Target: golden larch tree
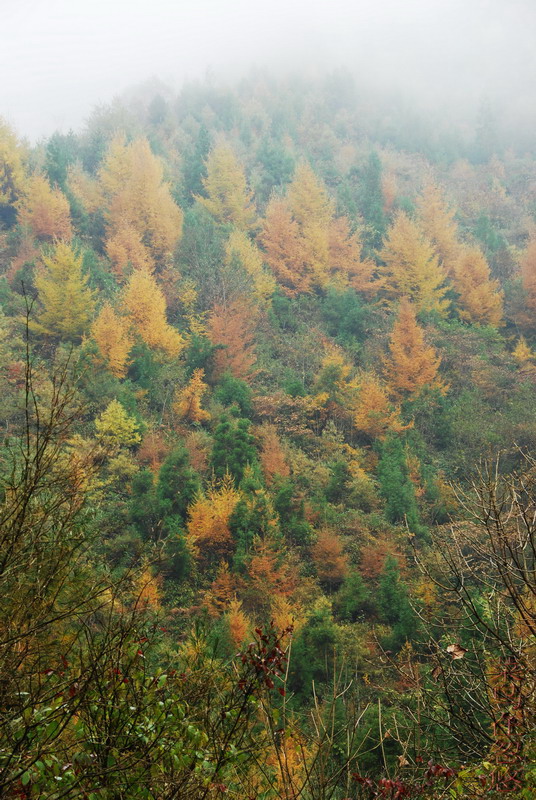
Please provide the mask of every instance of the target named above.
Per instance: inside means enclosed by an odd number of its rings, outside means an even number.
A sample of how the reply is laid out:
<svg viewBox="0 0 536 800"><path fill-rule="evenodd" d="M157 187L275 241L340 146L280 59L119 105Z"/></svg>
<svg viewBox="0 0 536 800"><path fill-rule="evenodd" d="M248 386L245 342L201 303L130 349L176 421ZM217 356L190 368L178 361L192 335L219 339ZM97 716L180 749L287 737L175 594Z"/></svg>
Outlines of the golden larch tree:
<svg viewBox="0 0 536 800"><path fill-rule="evenodd" d="M526 304L532 310L536 310L536 235L532 235L529 240L527 247L521 258L520 262L522 283L524 289L526 293Z"/></svg>
<svg viewBox="0 0 536 800"><path fill-rule="evenodd" d="M378 290L378 282L374 279L375 267L372 261L361 259L361 243L358 234L352 231L346 217L335 217L333 204L324 185L308 164L302 163L298 167L285 199L273 197L268 206L259 241L264 250L265 260L285 292L291 296L333 286L341 288L350 286L369 295Z"/></svg>
<svg viewBox="0 0 536 800"><path fill-rule="evenodd" d="M101 443L112 450L122 447L130 447L141 442L141 436L139 432L139 426L136 420L128 414L123 405L114 398L108 405L100 415L95 419L96 438Z"/></svg>
<svg viewBox="0 0 536 800"><path fill-rule="evenodd" d="M491 279L489 266L483 252L477 247L464 247L461 251L453 266L453 281L454 287L459 296L458 303L458 309L461 319L471 323L496 326L501 324L503 313L502 293L498 281Z"/></svg>
<svg viewBox="0 0 536 800"><path fill-rule="evenodd" d="M237 298L229 303L215 305L209 318L209 336L212 343L218 347L214 359L216 376L229 372L237 378L248 381L253 377L253 369L256 362L254 339L255 310L245 298Z"/></svg>
<svg viewBox="0 0 536 800"><path fill-rule="evenodd" d="M264 267L262 254L256 245L245 232L233 229L226 244L226 260L228 264L232 262L233 258L237 258L252 280L254 288L254 297L265 306L269 301L275 290L276 286L274 278Z"/></svg>
<svg viewBox="0 0 536 800"><path fill-rule="evenodd" d="M534 359L535 355L534 351L531 349L526 340L523 336L521 336L512 352L513 356L520 365L524 365Z"/></svg>
<svg viewBox="0 0 536 800"><path fill-rule="evenodd" d="M329 585L331 590L341 584L348 572L348 560L343 550L343 546L339 537L332 531L324 529L318 532L316 541L311 550L312 559L315 565L318 577L321 582Z"/></svg>
<svg viewBox="0 0 536 800"><path fill-rule="evenodd" d="M387 377L390 385L395 393L415 393L425 386L434 383L440 364L440 360L434 348L426 344L423 330L417 322L415 308L407 298L403 298L400 303L398 316L393 327L389 343L389 355L385 362Z"/></svg>
<svg viewBox="0 0 536 800"><path fill-rule="evenodd" d="M384 281L384 290L390 302L397 301L402 297L409 297L414 304L417 312L423 311L436 311L445 315L450 303L445 297L447 290L445 285L446 275L430 242L415 223L404 212L400 212L389 230L386 242L380 256L385 264L380 271Z"/></svg>
<svg viewBox="0 0 536 800"><path fill-rule="evenodd" d="M316 276L318 283L322 282L323 274L329 259L329 227L334 215L334 206L323 183L316 175L308 163L302 162L297 168L287 193L287 198L290 211L293 217L297 222L307 250L307 259L312 271Z"/></svg>
<svg viewBox="0 0 536 800"><path fill-rule="evenodd" d="M346 217L337 217L331 222L328 231L328 254L329 272L335 279L340 281L343 287L349 286L357 291L369 296L375 294L381 286L381 282L375 278L376 266L372 260L361 258L362 244L357 232L351 232L349 223Z"/></svg>
<svg viewBox="0 0 536 800"><path fill-rule="evenodd" d="M36 238L42 241L52 241L56 239L61 239L65 241L70 241L73 233L71 223L69 202L63 193L59 188L52 188L44 176L39 174L32 176L27 183L25 195L19 205L19 222L28 227Z"/></svg>
<svg viewBox="0 0 536 800"><path fill-rule="evenodd" d="M265 259L278 282L289 297L301 293L309 293L312 289L312 274L308 266L306 248L301 235L297 221L293 219L291 212L285 200L274 198L268 204L262 229L259 235L259 241L264 250Z"/></svg>
<svg viewBox="0 0 536 800"><path fill-rule="evenodd" d="M105 246L106 253L112 264L113 269L118 279L122 281L129 269L145 269L151 272L154 268L154 262L149 250L142 241L142 236L136 228L130 224L125 223L108 236Z"/></svg>
<svg viewBox="0 0 536 800"><path fill-rule="evenodd" d="M88 329L94 310L94 299L92 290L87 286L88 276L83 273L83 257L66 242L58 242L50 254L42 256L44 267L36 276L35 283L42 309L32 327L39 332L72 341L80 338Z"/></svg>
<svg viewBox="0 0 536 800"><path fill-rule="evenodd" d="M286 477L290 474L290 469L275 426L268 423L265 423L257 428L256 433L261 442L260 457L260 461L267 486L271 484L275 476Z"/></svg>
<svg viewBox="0 0 536 800"><path fill-rule="evenodd" d="M97 345L101 355L114 377L123 378L126 374L129 362L129 354L134 342L129 321L115 312L108 302L102 308L98 316L91 327L91 334Z"/></svg>
<svg viewBox="0 0 536 800"><path fill-rule="evenodd" d="M451 275L454 263L457 257L460 247L458 226L454 219L455 215L454 209L448 205L439 187L434 182L428 182L417 202L417 215L420 227L427 238L433 245L447 275Z"/></svg>
<svg viewBox="0 0 536 800"><path fill-rule="evenodd" d="M190 380L186 386L178 392L175 400L173 404L173 410L180 419L188 420L195 423L201 423L209 420L211 415L201 407L202 398L209 388L204 381L204 370L200 368L194 371Z"/></svg>
<svg viewBox="0 0 536 800"><path fill-rule="evenodd" d="M250 624L248 618L243 610L242 603L235 597L230 601L228 609L225 615L225 621L228 627L230 637L232 642L235 647L239 647L245 640L250 630Z"/></svg>
<svg viewBox="0 0 536 800"><path fill-rule="evenodd" d="M250 229L255 223L256 215L251 192L249 191L244 170L231 147L225 144L220 144L211 150L206 163L207 175L202 181L207 197L196 196L196 200L201 204L222 224L230 224L242 231Z"/></svg>
<svg viewBox="0 0 536 800"><path fill-rule="evenodd" d="M166 317L166 303L165 298L153 275L146 270L136 270L131 275L122 296L124 307L141 339L150 347L162 351L171 356L177 356L183 348L185 343L178 331L168 324Z"/></svg>
<svg viewBox="0 0 536 800"><path fill-rule="evenodd" d="M196 555L201 558L207 553L217 554L221 555L229 550L232 544L232 537L229 524L232 515L241 497L239 491L235 488L233 478L227 474L221 482L211 484L205 494L200 494L188 509L188 519L187 526L188 538L195 550Z"/></svg>
<svg viewBox="0 0 536 800"><path fill-rule="evenodd" d="M67 185L70 192L88 213L94 213L103 205L103 196L99 182L84 171L80 163L77 162L69 166L67 174Z"/></svg>
<svg viewBox="0 0 536 800"><path fill-rule="evenodd" d="M145 258L149 257L158 265L163 265L170 257L182 233L183 213L173 200L169 184L164 180L164 169L162 160L153 154L146 138L140 138L128 143L119 135L111 143L99 174L99 182L105 206L108 225L109 255L115 259L114 268L121 274L129 264L128 256L132 254L137 258L143 257L142 245L146 248ZM143 266L139 262L131 266Z"/></svg>
<svg viewBox="0 0 536 800"><path fill-rule="evenodd" d="M400 417L400 410L390 401L388 388L378 375L370 372L363 372L358 377L357 382L358 390L351 406L352 412L353 425L357 431L364 434L372 439L383 439L390 432L399 432L405 429Z"/></svg>

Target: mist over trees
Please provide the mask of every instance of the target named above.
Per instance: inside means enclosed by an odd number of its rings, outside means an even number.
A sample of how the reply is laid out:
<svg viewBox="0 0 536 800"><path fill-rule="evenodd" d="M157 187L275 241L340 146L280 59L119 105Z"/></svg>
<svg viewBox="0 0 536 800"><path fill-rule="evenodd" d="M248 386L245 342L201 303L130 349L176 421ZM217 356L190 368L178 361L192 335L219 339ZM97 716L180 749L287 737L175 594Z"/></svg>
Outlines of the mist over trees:
<svg viewBox="0 0 536 800"><path fill-rule="evenodd" d="M535 781L535 550L534 530L536 418L533 399L536 382L536 154L523 129L514 134L484 106L471 127L390 97L345 70L282 77L260 69L239 80L189 81L178 91L150 83L94 111L79 131L57 132L31 145L7 122L0 123L0 411L4 447L0 461L0 696L0 788L6 798L180 799L341 800L348 798L529 798Z"/></svg>

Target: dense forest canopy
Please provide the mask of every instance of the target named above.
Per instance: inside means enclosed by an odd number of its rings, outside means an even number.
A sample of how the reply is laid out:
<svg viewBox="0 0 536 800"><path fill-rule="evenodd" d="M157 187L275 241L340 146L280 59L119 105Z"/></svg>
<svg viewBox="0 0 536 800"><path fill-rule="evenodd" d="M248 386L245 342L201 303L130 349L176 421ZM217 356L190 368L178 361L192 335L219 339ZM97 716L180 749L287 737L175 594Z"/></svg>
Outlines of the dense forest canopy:
<svg viewBox="0 0 536 800"><path fill-rule="evenodd" d="M0 571L0 788L5 798L85 798L89 800L199 798L339 800L346 798L533 797L535 704L536 250L536 144L522 132L515 135L484 101L471 128L437 121L412 105L373 95L343 71L316 77L279 78L260 71L232 84L210 80L185 84L179 93L152 83L94 111L84 128L29 144L0 120L0 404L2 421Z"/></svg>

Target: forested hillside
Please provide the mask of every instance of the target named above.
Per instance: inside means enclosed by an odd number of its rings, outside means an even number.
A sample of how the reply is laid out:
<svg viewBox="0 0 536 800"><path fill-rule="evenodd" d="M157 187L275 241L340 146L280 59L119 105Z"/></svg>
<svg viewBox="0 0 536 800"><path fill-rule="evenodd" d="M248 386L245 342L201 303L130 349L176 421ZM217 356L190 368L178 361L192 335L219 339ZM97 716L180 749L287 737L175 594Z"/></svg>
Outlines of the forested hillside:
<svg viewBox="0 0 536 800"><path fill-rule="evenodd" d="M347 75L278 81L260 74L227 88L210 81L185 86L179 94L149 85L93 113L84 129L31 145L0 121L0 413L3 431L0 578L0 783L2 798L303 799L534 797L536 584L535 578L536 376L536 151L495 122L485 105L473 127L428 123L417 112L363 95Z"/></svg>

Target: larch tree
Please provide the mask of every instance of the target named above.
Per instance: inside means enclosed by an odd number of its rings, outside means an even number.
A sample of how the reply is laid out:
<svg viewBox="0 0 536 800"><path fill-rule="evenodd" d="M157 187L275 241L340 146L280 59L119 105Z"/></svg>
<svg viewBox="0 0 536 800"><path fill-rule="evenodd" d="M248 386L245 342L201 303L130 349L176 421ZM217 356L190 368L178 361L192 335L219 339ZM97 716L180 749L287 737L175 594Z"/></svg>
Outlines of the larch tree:
<svg viewBox="0 0 536 800"><path fill-rule="evenodd" d="M256 214L251 193L248 188L244 170L231 147L222 143L210 151L206 164L207 176L202 180L206 197L196 196L197 200L222 224L230 224L242 231L250 229L255 223Z"/></svg>
<svg viewBox="0 0 536 800"><path fill-rule="evenodd" d="M136 270L131 275L123 293L122 299L125 309L141 339L151 348L163 351L170 356L177 356L184 347L184 341L179 332L168 323L166 317L166 303L165 298L153 275L148 270Z"/></svg>
<svg viewBox="0 0 536 800"><path fill-rule="evenodd" d="M50 254L42 256L44 268L36 275L35 284L42 309L31 326L36 330L46 335L57 336L68 341L78 340L88 329L94 310L94 299L92 290L87 286L88 276L83 273L83 255L76 252L67 242L58 242Z"/></svg>
<svg viewBox="0 0 536 800"><path fill-rule="evenodd" d="M256 360L254 336L255 310L247 300L239 297L229 303L215 305L209 319L209 337L212 343L218 348L214 356L215 372L218 377L229 371L234 377L247 381L253 377L253 370Z"/></svg>
<svg viewBox="0 0 536 800"><path fill-rule="evenodd" d="M23 225L29 227L35 237L42 241L52 241L56 239L61 239L65 241L70 241L73 233L71 223L69 202L63 193L59 188L51 188L45 176L37 174L30 178L27 184L25 194L19 205L19 222Z"/></svg>
<svg viewBox="0 0 536 800"><path fill-rule="evenodd" d="M460 252L453 266L453 281L454 287L459 296L458 303L459 316L465 321L485 325L497 326L501 324L503 313L502 294L498 281L491 279L489 266L483 252L477 247L464 247Z"/></svg>
<svg viewBox="0 0 536 800"><path fill-rule="evenodd" d="M101 356L114 376L120 378L125 377L129 362L129 354L132 348L134 341L129 320L117 314L109 303L105 303L91 327L91 334L97 345Z"/></svg>
<svg viewBox="0 0 536 800"><path fill-rule="evenodd" d="M113 451L121 447L130 447L141 442L141 437L139 431L139 426L135 419L129 415L122 404L114 398L95 420L96 437L99 442Z"/></svg>
<svg viewBox="0 0 536 800"><path fill-rule="evenodd" d="M248 236L245 232L235 229L231 233L226 244L226 260L229 265L233 258L237 258L244 269L252 279L254 297L261 303L266 306L274 292L276 287L275 279L264 267L262 254L257 246Z"/></svg>
<svg viewBox="0 0 536 800"><path fill-rule="evenodd" d="M389 343L389 355L385 362L387 376L389 384L395 393L400 394L417 392L425 386L431 384L435 381L440 364L440 360L434 348L426 344L423 330L417 322L414 306L407 298L403 298L400 303L398 316L393 327Z"/></svg>
<svg viewBox="0 0 536 800"><path fill-rule="evenodd" d="M526 294L526 304L532 310L536 310L536 235L533 235L529 240L527 247L520 260L522 284Z"/></svg>
<svg viewBox="0 0 536 800"><path fill-rule="evenodd" d="M164 169L162 160L153 154L147 139L140 138L128 143L121 137L116 137L111 143L99 174L99 182L105 206L108 225L107 250L117 272L121 275L130 265L136 268L149 267L148 260L154 265L162 266L171 256L182 232L183 213L172 198L170 185L164 180Z"/></svg>
<svg viewBox="0 0 536 800"><path fill-rule="evenodd" d="M427 238L433 245L447 275L451 275L454 263L457 257L460 247L458 227L455 221L455 210L448 205L439 187L432 182L428 182L417 202L417 214L420 227Z"/></svg>
<svg viewBox="0 0 536 800"><path fill-rule="evenodd" d="M375 294L381 286L381 282L375 277L376 267L375 263L369 259L362 259L362 244L358 232L351 232L347 217L338 217L333 219L329 226L328 235L329 261L329 272L335 277L335 282L340 281L343 287L349 286L357 291L369 296Z"/></svg>
<svg viewBox="0 0 536 800"><path fill-rule="evenodd" d="M358 235L351 231L347 217L335 217L334 206L325 186L308 164L302 163L298 167L284 199L274 197L269 203L259 241L265 252L265 260L285 292L291 296L302 293L308 293L318 288L325 289L329 286L340 288L350 287L368 294L376 292L378 285L374 278L375 266L371 260L362 260L361 253L362 246Z"/></svg>
<svg viewBox="0 0 536 800"><path fill-rule="evenodd" d="M199 494L189 508L187 527L189 541L195 549L197 555L202 558L207 554L222 554L229 551L232 545L232 537L229 525L231 517L241 497L239 491L235 488L232 477L225 475L221 482L213 483L204 494Z"/></svg>
<svg viewBox="0 0 536 800"><path fill-rule="evenodd" d="M351 405L353 424L356 430L372 439L383 439L390 432L400 432L405 428L400 417L400 412L390 400L387 386L376 374L369 372L363 372L358 377L357 381L358 391Z"/></svg>
<svg viewBox="0 0 536 800"><path fill-rule="evenodd" d="M293 179L288 189L287 196L288 205L293 218L297 221L307 252L307 260L310 268L318 283L322 282L324 273L329 259L329 228L334 215L334 206L324 185L315 174L309 164L304 162L298 165Z"/></svg>
<svg viewBox="0 0 536 800"><path fill-rule="evenodd" d="M267 208L264 222L259 237L260 243L264 250L264 257L278 282L286 294L292 296L302 293L309 293L312 289L312 275L307 264L306 250L297 222L293 217L286 201L278 198L272 198Z"/></svg>
<svg viewBox="0 0 536 800"><path fill-rule="evenodd" d="M380 271L384 281L384 290L389 301L398 301L402 297L409 297L415 305L416 311L435 311L443 315L448 311L449 301L444 297L448 289L445 285L446 275L430 242L415 223L404 212L400 212L388 232L387 238L380 256L385 264Z"/></svg>
<svg viewBox="0 0 536 800"><path fill-rule="evenodd" d="M188 420L194 423L201 423L209 420L211 415L201 407L202 398L209 388L204 381L204 369L195 369L187 385L177 393L173 406L174 411L180 419Z"/></svg>

